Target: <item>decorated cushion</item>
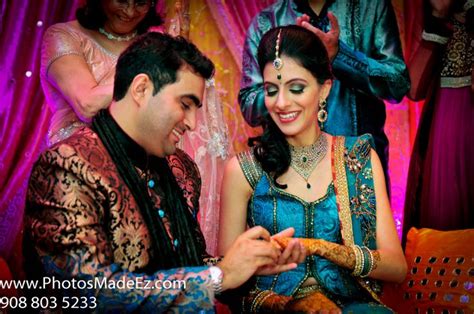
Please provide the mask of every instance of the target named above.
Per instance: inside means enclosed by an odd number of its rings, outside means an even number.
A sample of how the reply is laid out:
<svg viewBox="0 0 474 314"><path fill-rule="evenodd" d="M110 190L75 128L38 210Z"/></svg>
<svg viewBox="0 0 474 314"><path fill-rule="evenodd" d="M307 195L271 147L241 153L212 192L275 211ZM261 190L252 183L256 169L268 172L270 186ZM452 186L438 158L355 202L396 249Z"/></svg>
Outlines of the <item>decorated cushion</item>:
<svg viewBox="0 0 474 314"><path fill-rule="evenodd" d="M389 306L399 313L474 313L474 229L450 231L439 231L431 229L421 229L411 228L408 234L405 254L408 266L408 275L402 284L387 284L384 288L383 301Z"/></svg>

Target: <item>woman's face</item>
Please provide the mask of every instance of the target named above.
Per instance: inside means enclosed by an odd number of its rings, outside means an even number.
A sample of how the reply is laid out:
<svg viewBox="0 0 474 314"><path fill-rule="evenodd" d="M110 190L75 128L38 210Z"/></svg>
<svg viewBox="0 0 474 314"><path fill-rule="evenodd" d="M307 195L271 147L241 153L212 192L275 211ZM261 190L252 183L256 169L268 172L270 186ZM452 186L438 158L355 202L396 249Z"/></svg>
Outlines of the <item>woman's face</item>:
<svg viewBox="0 0 474 314"><path fill-rule="evenodd" d="M104 24L105 30L116 34L128 34L134 32L137 26L144 18L150 9L154 9L151 6L151 0L101 0L102 6L107 19Z"/></svg>
<svg viewBox="0 0 474 314"><path fill-rule="evenodd" d="M329 93L331 85L331 80L327 80L324 84L319 84L314 76L306 69L299 64L296 60L283 55L281 58L283 62L282 68L280 69L281 79L277 78L278 72L274 67L272 63L267 63L263 71L265 98L265 105L271 117L276 124L286 137L289 143L293 145L308 145L313 143L316 139L318 126L317 117L318 106L320 99L326 99Z"/></svg>

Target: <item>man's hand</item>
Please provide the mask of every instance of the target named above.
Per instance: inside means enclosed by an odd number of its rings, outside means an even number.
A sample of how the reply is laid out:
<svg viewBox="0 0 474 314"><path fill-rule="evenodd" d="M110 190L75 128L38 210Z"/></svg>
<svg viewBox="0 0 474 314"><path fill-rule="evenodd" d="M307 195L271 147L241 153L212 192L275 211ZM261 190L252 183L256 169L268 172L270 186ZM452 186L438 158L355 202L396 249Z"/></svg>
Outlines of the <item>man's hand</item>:
<svg viewBox="0 0 474 314"><path fill-rule="evenodd" d="M274 265L269 265L261 267L257 270L256 275L271 275L279 273L293 269L297 267L297 264L304 262L306 256L306 252L304 246L296 239L291 239L287 246L285 247L276 264ZM289 228L284 230L279 233L272 236L271 242L277 247L281 250L280 245L272 238L285 237L292 237L294 234L294 228Z"/></svg>
<svg viewBox="0 0 474 314"><path fill-rule="evenodd" d="M268 265L273 265L277 264L281 255L280 248L270 242L270 233L262 227L258 226L247 230L237 238L227 252L224 258L217 266L221 268L223 272L223 279L222 286L223 290L236 288L248 280L261 267Z"/></svg>
<svg viewBox="0 0 474 314"><path fill-rule="evenodd" d="M317 36L318 36L325 46L328 52L329 59L332 62L336 56L339 48L339 40L340 30L338 22L335 16L332 12L328 12L328 16L330 23L331 29L326 33L315 27L309 23L309 17L305 14L302 16L297 18L296 24L305 28L312 32Z"/></svg>

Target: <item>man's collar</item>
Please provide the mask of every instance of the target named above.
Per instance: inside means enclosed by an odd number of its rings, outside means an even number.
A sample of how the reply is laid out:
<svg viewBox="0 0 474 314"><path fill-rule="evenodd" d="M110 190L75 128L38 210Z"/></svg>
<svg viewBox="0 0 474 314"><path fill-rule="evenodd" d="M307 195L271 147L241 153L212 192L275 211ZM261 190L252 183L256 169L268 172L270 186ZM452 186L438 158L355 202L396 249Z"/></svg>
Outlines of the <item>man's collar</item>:
<svg viewBox="0 0 474 314"><path fill-rule="evenodd" d="M105 109L105 117L111 121L111 126L113 130L114 135L120 143L131 160L133 164L141 169L147 168L148 160L149 157L145 150L137 143L127 134L125 132L118 124L110 114L109 110Z"/></svg>

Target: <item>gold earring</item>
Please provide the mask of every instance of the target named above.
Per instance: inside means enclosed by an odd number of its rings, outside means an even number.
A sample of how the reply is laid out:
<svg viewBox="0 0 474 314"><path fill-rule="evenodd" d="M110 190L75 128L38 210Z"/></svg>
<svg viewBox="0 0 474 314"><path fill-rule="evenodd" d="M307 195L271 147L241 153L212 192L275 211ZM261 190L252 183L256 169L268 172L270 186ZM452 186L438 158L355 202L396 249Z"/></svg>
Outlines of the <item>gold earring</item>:
<svg viewBox="0 0 474 314"><path fill-rule="evenodd" d="M325 108L327 104L326 99L320 99L319 104L319 110L317 114L317 118L320 123L322 129L324 126L324 122L326 122L328 117L328 114Z"/></svg>

